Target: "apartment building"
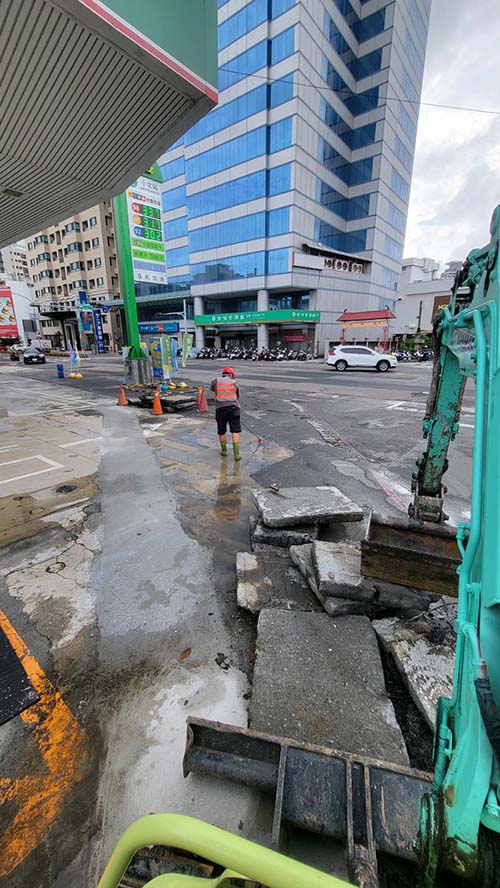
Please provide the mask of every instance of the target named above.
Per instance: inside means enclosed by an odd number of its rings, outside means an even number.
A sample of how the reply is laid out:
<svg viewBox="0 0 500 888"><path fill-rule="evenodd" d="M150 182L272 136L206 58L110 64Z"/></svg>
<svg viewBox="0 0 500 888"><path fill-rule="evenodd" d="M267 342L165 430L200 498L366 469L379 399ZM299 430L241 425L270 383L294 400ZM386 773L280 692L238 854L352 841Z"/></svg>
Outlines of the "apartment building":
<svg viewBox="0 0 500 888"><path fill-rule="evenodd" d="M29 282L29 276L26 249L23 245L16 243L3 248L1 251L0 273L4 274L7 279L19 282Z"/></svg>
<svg viewBox="0 0 500 888"><path fill-rule="evenodd" d="M31 237L26 244L29 276L33 289L33 303L40 316L40 330L43 337L49 339L54 347L67 347L69 343L80 348L92 350L95 346L94 326L91 317L83 320L79 306L86 304L98 308L102 304L117 297L119 289L117 255L111 202L103 202L81 213L71 216ZM104 307L101 316L105 348L113 349L123 345L118 331L113 332L110 314Z"/></svg>

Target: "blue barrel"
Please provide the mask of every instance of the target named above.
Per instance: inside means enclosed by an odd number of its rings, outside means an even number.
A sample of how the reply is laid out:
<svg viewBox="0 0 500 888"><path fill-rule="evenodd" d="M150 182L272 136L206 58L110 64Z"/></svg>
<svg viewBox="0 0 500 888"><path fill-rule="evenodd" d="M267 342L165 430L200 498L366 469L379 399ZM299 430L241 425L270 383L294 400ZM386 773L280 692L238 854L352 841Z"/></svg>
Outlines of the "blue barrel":
<svg viewBox="0 0 500 888"><path fill-rule="evenodd" d="M63 379L64 379L64 367L62 363L58 363L57 366L57 372L58 378Z"/></svg>

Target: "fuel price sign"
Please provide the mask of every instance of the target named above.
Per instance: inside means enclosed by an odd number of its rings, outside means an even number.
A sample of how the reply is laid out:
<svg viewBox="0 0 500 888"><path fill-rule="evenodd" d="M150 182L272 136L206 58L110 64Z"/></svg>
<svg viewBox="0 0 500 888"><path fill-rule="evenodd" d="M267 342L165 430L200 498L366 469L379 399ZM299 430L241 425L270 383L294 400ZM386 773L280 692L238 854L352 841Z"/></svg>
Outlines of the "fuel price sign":
<svg viewBox="0 0 500 888"><path fill-rule="evenodd" d="M135 282L142 282L167 283L167 273L165 257L165 247L162 234L161 211L161 193L159 184L153 180L145 177L139 177L126 192L134 278Z"/></svg>

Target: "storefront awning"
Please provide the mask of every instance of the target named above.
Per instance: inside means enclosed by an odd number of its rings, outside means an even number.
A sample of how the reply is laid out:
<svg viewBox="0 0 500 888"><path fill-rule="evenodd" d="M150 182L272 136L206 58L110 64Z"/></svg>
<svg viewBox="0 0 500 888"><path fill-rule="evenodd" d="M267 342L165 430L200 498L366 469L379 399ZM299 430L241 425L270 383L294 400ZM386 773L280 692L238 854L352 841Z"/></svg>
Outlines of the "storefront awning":
<svg viewBox="0 0 500 888"><path fill-rule="evenodd" d="M2 76L0 103L0 247L13 242L120 193L184 132L217 102L217 0L189 0L189 15L184 0L139 0L17 0L3 3L0 25L0 53Z"/></svg>

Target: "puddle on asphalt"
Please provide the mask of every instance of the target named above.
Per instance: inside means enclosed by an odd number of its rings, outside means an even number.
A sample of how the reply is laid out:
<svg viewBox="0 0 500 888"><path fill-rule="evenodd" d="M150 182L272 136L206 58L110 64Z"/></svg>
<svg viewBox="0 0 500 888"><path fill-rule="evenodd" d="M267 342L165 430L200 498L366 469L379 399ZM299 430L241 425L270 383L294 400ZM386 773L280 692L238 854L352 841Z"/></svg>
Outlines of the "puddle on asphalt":
<svg viewBox="0 0 500 888"><path fill-rule="evenodd" d="M236 552L249 550L249 516L256 514L250 492L257 486L252 476L264 466L290 458L293 454L288 448L269 442L258 444L256 439L243 432L241 446L242 462L234 462L230 441L227 457L221 458L214 420L186 417L175 417L164 422L154 435L146 437L176 494L178 513L184 530L212 553L213 570L216 587L226 592L234 589L236 584L235 563Z"/></svg>
<svg viewBox="0 0 500 888"><path fill-rule="evenodd" d="M59 492L57 487L48 488L29 494L8 496L0 499L0 548L7 546L14 542L30 538L45 530L56 526L60 523L57 517L58 513L69 507L80 504L87 503L95 493L97 487L91 476L73 480L65 492Z"/></svg>

